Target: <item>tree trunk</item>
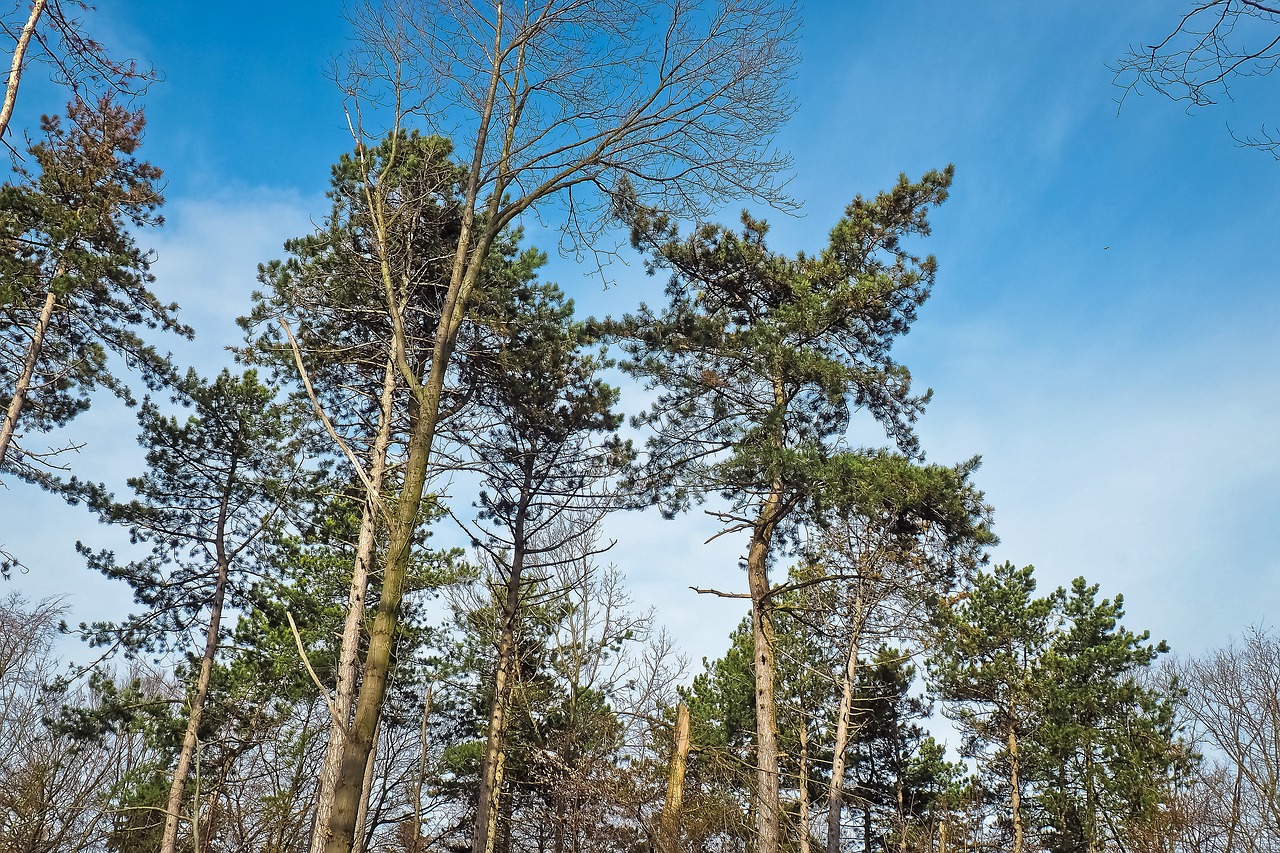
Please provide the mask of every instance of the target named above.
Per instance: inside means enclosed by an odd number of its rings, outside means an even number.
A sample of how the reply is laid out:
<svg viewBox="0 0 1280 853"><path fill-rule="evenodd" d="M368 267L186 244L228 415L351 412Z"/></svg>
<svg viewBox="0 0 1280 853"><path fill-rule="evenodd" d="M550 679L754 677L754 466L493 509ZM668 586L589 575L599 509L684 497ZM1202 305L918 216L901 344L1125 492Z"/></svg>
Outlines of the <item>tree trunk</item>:
<svg viewBox="0 0 1280 853"><path fill-rule="evenodd" d="M27 49L35 31L39 19L47 4L47 0L34 0L27 22L20 33L17 40L9 74L7 80L3 104L0 108L0 140L5 135L14 109ZM3 461L3 452L0 450L0 461Z"/></svg>
<svg viewBox="0 0 1280 853"><path fill-rule="evenodd" d="M375 557L376 525L379 508L376 498L382 492L385 476L386 457L392 426L392 405L395 387L394 365L388 360L385 370L380 405L378 430L370 458L369 490L363 506L337 668L333 704L337 714L331 721L326 751L320 774L310 853L323 853L334 799L334 793L346 741L360 673L359 651L370 574ZM364 790L361 797L367 801L368 791Z"/></svg>
<svg viewBox="0 0 1280 853"><path fill-rule="evenodd" d="M493 699L489 718L485 752L481 766L476 818L473 830L472 853L485 853L492 850L492 835L500 794L499 766L505 751L510 685L515 663L515 635L518 622L525 554L525 518L528 507L532 469L525 465L525 485L512 530L513 551L502 596Z"/></svg>
<svg viewBox="0 0 1280 853"><path fill-rule="evenodd" d="M414 809L413 818L414 844L409 853L420 853L422 833L422 795L427 770L428 756L428 724L433 702L434 684L430 684L425 697L420 734L420 756L419 765L413 788L413 805Z"/></svg>
<svg viewBox="0 0 1280 853"><path fill-rule="evenodd" d="M1012 853L1022 853L1023 847L1023 829L1020 808L1020 794L1018 742L1014 726L1010 725L1007 731L1007 745L1009 753L1010 782L1011 786L1010 799L1011 813L1014 836Z"/></svg>
<svg viewBox="0 0 1280 853"><path fill-rule="evenodd" d="M433 348L429 375L424 385L414 385L410 405L411 431L405 458L402 486L391 525L387 559L379 603L371 631L362 681L336 784L324 853L352 853L356 819L362 792L363 769L372 745L373 730L384 701L405 583L412 561L412 545L416 533L446 376L469 301L496 233L490 223L472 245L477 176L470 175L463 211L463 225ZM387 304L399 334L404 333L394 303ZM402 360L399 366L407 382L417 382ZM494 76L487 109L490 113L498 79ZM395 284L383 270L389 291ZM483 146L483 133L476 145ZM405 351L402 340L398 352Z"/></svg>
<svg viewBox="0 0 1280 853"><path fill-rule="evenodd" d="M803 720L799 732L799 741L800 747L798 784L799 806L798 847L799 853L810 853L810 818L808 756L808 743L807 720Z"/></svg>
<svg viewBox="0 0 1280 853"><path fill-rule="evenodd" d="M229 572L229 562L219 542L218 576L211 606L210 619L195 694L192 699L189 715L177 766L172 780L167 802L166 819L159 853L174 853L185 786L198 742L198 732L211 678L212 668L220 640L220 624Z"/></svg>
<svg viewBox="0 0 1280 853"><path fill-rule="evenodd" d="M367 835L368 813L372 790L372 784L375 772L378 741L378 734L380 730L381 720L381 715L375 728L373 747L370 750L366 761L362 784L362 794L357 815L356 830L353 846L353 853L364 853L366 845Z"/></svg>
<svg viewBox="0 0 1280 853"><path fill-rule="evenodd" d="M856 631L850 639L844 674L841 687L841 696L838 712L831 774L828 783L828 805L826 853L840 853L842 829L843 801L843 786L846 764L846 756L849 739L853 697L856 679L860 642L860 631Z"/></svg>
<svg viewBox="0 0 1280 853"><path fill-rule="evenodd" d="M683 790L687 757L690 747L690 720L688 706L682 702L678 704L674 749L669 769L668 787L659 827L659 845L660 853L679 853L679 836L683 798Z"/></svg>
<svg viewBox="0 0 1280 853"><path fill-rule="evenodd" d="M44 338L50 324L56 304L56 296L52 289L45 294L45 299L15 386L13 395L7 407L4 421L0 425L0 465L4 464L16 427L17 421L25 402L42 348Z"/></svg>
<svg viewBox="0 0 1280 853"><path fill-rule="evenodd" d="M500 811L497 807L503 785L506 755L505 748L497 754L494 776L494 788L495 792L494 799L495 807L490 810L487 827L487 837L485 853L494 853L498 836L498 824ZM507 830L508 836L504 848L510 848L509 840L510 827L508 822ZM508 810L511 805L508 801Z"/></svg>
<svg viewBox="0 0 1280 853"><path fill-rule="evenodd" d="M753 526L752 537L747 557L747 572L752 605L753 664L755 688L757 764L755 805L756 853L779 853L781 843L779 789L779 758L775 695L774 628L771 613L771 588L768 576L768 557L781 502L781 485L775 483Z"/></svg>

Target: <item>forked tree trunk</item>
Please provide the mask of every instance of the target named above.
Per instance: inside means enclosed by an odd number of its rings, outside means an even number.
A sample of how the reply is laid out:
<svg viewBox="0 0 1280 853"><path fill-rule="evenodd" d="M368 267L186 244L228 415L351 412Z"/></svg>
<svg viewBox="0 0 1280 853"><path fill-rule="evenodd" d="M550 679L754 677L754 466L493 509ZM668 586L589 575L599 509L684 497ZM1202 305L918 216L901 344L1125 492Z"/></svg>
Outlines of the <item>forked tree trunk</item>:
<svg viewBox="0 0 1280 853"><path fill-rule="evenodd" d="M195 692L192 698L189 714L177 765L175 769L168 797L164 830L159 853L174 853L185 786L198 743L198 733L211 679L212 668L218 648L220 636L220 626L229 572L229 561L219 541L218 548L218 574L214 593L211 603L210 619Z"/></svg>
<svg viewBox="0 0 1280 853"><path fill-rule="evenodd" d="M363 780L363 795L360 801L357 817L356 832L353 845L353 853L364 853L366 847L368 816L373 780L375 773L378 742L381 725L381 716L375 728L374 742L366 760L365 770Z"/></svg>
<svg viewBox="0 0 1280 853"><path fill-rule="evenodd" d="M6 409L4 422L0 424L0 466L4 463L16 429L16 425L31 387L32 378L42 350L44 338L48 330L57 301L55 293L51 290L46 293L45 299L16 383L13 395Z"/></svg>
<svg viewBox="0 0 1280 853"><path fill-rule="evenodd" d="M488 222L480 235L474 233L479 178L501 70L493 68L474 149L473 168L468 177L456 252L453 260L449 288L440 314L427 381L414 389L410 403L410 436L405 456L401 489L390 528L385 571L376 615L372 626L361 685L340 765L323 853L352 853L359 803L363 795L363 772L373 740L374 730L384 700L406 579L411 566L413 546L437 427L446 375L471 296L496 233L494 224ZM383 279L389 294L394 289L396 280L383 257ZM501 44L502 21L499 3L496 52ZM491 207L500 201L500 192L489 203ZM401 328L402 318L396 315L393 324ZM389 301L388 310L396 314L397 308ZM403 340L398 350L403 358Z"/></svg>
<svg viewBox="0 0 1280 853"><path fill-rule="evenodd" d="M843 795L847 748L849 743L853 696L856 682L861 631L859 626L851 636L841 686L841 697L837 716L835 740L833 747L832 771L828 783L828 805L826 853L840 853L842 837ZM859 592L856 608L861 609L861 592ZM856 616L860 621L861 616L859 612Z"/></svg>
<svg viewBox="0 0 1280 853"><path fill-rule="evenodd" d="M428 687L425 698L421 724L420 739L420 755L418 771L414 781L413 792L413 814L412 823L414 835L414 843L409 853L419 853L422 835L422 796L426 778L428 759L428 728L434 693L434 683Z"/></svg>
<svg viewBox="0 0 1280 853"><path fill-rule="evenodd" d="M683 799L683 792L687 758L690 747L690 717L687 705L681 701L677 709L677 719L673 754L669 768L668 788L659 826L659 853L680 853L679 837Z"/></svg>
<svg viewBox="0 0 1280 853"><path fill-rule="evenodd" d="M331 721L328 741L319 779L316 810L309 853L323 853L343 751L348 734L360 671L359 652L370 574L376 553L375 544L379 507L377 499L384 485L387 450L390 442L395 376L393 364L389 361L385 368L380 405L378 430L372 450L369 477L369 492L364 500L336 674L333 704L336 714ZM361 794L367 803L367 787Z"/></svg>
<svg viewBox="0 0 1280 853"><path fill-rule="evenodd" d="M47 4L47 0L35 0L26 23L23 27L17 39L5 90L3 104L0 108L0 140L4 137L14 109L18 90L24 66L25 56L39 20ZM0 462L4 454L0 453Z"/></svg>

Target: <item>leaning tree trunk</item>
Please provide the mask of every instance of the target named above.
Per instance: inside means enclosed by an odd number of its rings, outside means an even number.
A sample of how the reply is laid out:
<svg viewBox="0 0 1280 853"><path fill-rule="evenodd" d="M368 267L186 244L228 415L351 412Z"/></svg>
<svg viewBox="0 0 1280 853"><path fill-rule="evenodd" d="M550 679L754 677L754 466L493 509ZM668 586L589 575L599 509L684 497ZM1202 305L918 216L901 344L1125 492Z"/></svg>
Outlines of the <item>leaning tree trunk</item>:
<svg viewBox="0 0 1280 853"><path fill-rule="evenodd" d="M386 461L392 426L392 406L396 381L393 364L389 360L385 369L380 405L378 432L372 449L368 488L363 506L337 668L333 704L334 709L324 761L321 767L310 853L322 853L328 840L327 833L342 756L348 734L360 671L359 653L370 574L375 556L377 518L380 511L379 500L384 484ZM366 801L369 793L366 789L361 794Z"/></svg>
<svg viewBox="0 0 1280 853"><path fill-rule="evenodd" d="M198 742L198 733L211 679L213 665L219 645L221 620L229 572L229 561L220 540L218 546L218 575L211 606L210 619L195 694L192 698L189 714L178 762L171 784L167 804L165 824L159 853L175 853L180 813L186 783Z"/></svg>
<svg viewBox="0 0 1280 853"><path fill-rule="evenodd" d="M19 86L24 67L25 56L40 18L47 4L47 0L36 0L33 4L27 21L17 39L5 90L3 104L0 108L0 140L4 137L14 109ZM0 462L4 455L0 453Z"/></svg>
<svg viewBox="0 0 1280 853"><path fill-rule="evenodd" d="M16 383L13 395L6 409L4 422L0 424L0 466L4 463L16 429L16 425L26 400L43 345L44 338L50 325L57 300L54 292L51 290L46 293L45 299Z"/></svg>
<svg viewBox="0 0 1280 853"><path fill-rule="evenodd" d="M755 686L756 735L757 756L755 808L756 853L779 853L781 842L779 787L779 756L775 693L776 662L774 656L775 645L770 596L771 588L768 576L768 557L781 506L781 486L776 481L753 526L751 543L747 554L747 573L752 606L753 667Z"/></svg>
<svg viewBox="0 0 1280 853"><path fill-rule="evenodd" d="M384 701L404 590L412 561L412 553L448 369L472 293L479 280L483 265L497 233L490 224L479 235L474 232L479 166L483 154L488 120L491 115L499 77L494 69L475 151L476 167L470 175L449 289L440 313L427 380L422 385L413 384L410 402L410 435L404 461L402 486L390 526L386 564L378 607L370 633L362 680L335 787L334 803L326 833L325 853L352 853L365 764L372 745L374 729ZM402 338L397 345L402 362L397 365L407 382L417 382L410 367L403 362L405 346ZM397 306L387 303L398 335L403 335L403 318L397 314ZM384 285L390 294L396 281L383 258Z"/></svg>

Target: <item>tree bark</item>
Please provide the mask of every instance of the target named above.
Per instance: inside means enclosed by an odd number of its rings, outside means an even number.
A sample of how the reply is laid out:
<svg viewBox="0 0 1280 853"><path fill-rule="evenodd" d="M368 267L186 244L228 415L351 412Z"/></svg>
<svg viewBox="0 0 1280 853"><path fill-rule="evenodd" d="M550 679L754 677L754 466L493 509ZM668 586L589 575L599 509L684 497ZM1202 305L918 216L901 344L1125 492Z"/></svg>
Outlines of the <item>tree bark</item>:
<svg viewBox="0 0 1280 853"><path fill-rule="evenodd" d="M49 327L56 304L56 295L52 289L46 293L44 302L14 390L14 394L7 407L4 420L0 427L0 466L4 463L16 429L16 424L30 390L32 378L43 346L43 341Z"/></svg>
<svg viewBox="0 0 1280 853"><path fill-rule="evenodd" d="M26 53L40 18L47 4L47 0L34 0L28 20L19 34L16 44L6 85L3 104L0 108L0 139L4 139L15 105ZM0 461L3 461L3 453L0 451Z"/></svg>
<svg viewBox="0 0 1280 853"><path fill-rule="evenodd" d="M662 853L680 853L679 836L683 798L683 791L687 757L690 747L690 717L687 705L682 702L678 704L674 749L669 769L668 786L663 810L660 818L659 835L659 848Z"/></svg>
<svg viewBox="0 0 1280 853"><path fill-rule="evenodd" d="M486 748L481 767L476 816L471 847L472 853L487 853L492 850L494 820L497 813L501 787L499 767L505 752L508 698L511 676L515 663L515 636L519 615L522 573L524 568L524 518L527 511L528 495L527 489L517 510L513 534L514 548L503 593L493 697L486 741Z"/></svg>
<svg viewBox="0 0 1280 853"><path fill-rule="evenodd" d="M779 790L779 758L775 695L774 628L771 613L771 588L768 576L768 558L781 503L780 484L775 483L764 503L753 526L751 543L747 554L747 571L752 606L753 667L755 684L756 733L757 756L755 805L756 853L779 853L781 840Z"/></svg>
<svg viewBox="0 0 1280 853"><path fill-rule="evenodd" d="M178 763L172 780L167 802L165 826L159 853L174 853L184 790L198 742L198 732L211 679L212 668L219 644L221 620L229 572L229 561L219 541L218 546L218 575L211 606L210 619L195 693L192 700Z"/></svg>
<svg viewBox="0 0 1280 853"><path fill-rule="evenodd" d="M502 223L489 220L473 244L475 218L485 146L502 69L496 63L491 70L487 95L478 126L472 169L468 174L456 251L452 264L449 288L441 310L427 381L422 386L404 361L403 325L394 300L390 298L395 282L383 258L383 276L401 357L400 369L413 390L410 435L404 466L404 477L392 525L381 594L371 633L362 682L335 789L324 853L352 853L365 762L372 745L373 730L384 700L392 651L427 476L447 371L470 297L480 275L483 262ZM502 30L502 3L497 8L495 58L499 56ZM488 202L491 208L500 202L500 191Z"/></svg>
<svg viewBox="0 0 1280 853"><path fill-rule="evenodd" d="M828 805L826 853L840 853L842 829L843 799L843 783L846 765L846 756L849 739L853 697L857 671L860 642L860 631L856 631L850 639L839 704L831 774L828 784ZM862 598L859 593L859 605Z"/></svg>
<svg viewBox="0 0 1280 853"><path fill-rule="evenodd" d="M353 853L364 853L366 847L368 815L373 780L375 773L379 730L381 725L381 715L375 727L373 745L367 757L362 782L362 793L357 814L356 830L353 846Z"/></svg>
<svg viewBox="0 0 1280 853"><path fill-rule="evenodd" d="M799 732L799 740L800 748L798 785L799 807L798 846L799 853L810 853L810 835L809 831L810 819L808 756L808 741L807 720L803 720Z"/></svg>
<svg viewBox="0 0 1280 853"><path fill-rule="evenodd" d="M386 456L391 434L392 407L395 385L394 365L389 360L385 369L380 405L378 430L372 451L369 490L363 506L335 681L334 705L337 715L331 719L329 737L319 779L316 810L309 853L323 853L343 751L346 743L360 672L359 652L370 573L375 556L377 517L379 510L376 498L381 493L385 478ZM366 789L361 796L367 801L368 793Z"/></svg>
<svg viewBox="0 0 1280 853"><path fill-rule="evenodd" d="M1010 784L1011 784L1010 801L1012 822L1014 834L1012 853L1022 853L1023 847L1023 828L1020 810L1019 756L1018 747L1018 742L1014 726L1010 725L1007 731L1007 745L1009 752Z"/></svg>

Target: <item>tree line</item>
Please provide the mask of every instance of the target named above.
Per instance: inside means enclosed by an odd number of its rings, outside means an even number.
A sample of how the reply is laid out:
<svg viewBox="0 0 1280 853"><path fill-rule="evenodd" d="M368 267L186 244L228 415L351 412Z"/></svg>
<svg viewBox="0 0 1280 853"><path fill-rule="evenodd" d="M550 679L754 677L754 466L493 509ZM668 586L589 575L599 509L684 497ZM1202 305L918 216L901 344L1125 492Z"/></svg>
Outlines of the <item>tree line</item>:
<svg viewBox="0 0 1280 853"><path fill-rule="evenodd" d="M6 600L0 621L0 850L323 851L846 850L1239 850L1272 843L1274 787L1252 768L1266 738L1231 741L1212 677L1228 665L1154 666L1166 647L1122 626L1123 605L1083 579L1038 598L1031 568L987 565L992 513L972 480L979 461L927 464L914 428L928 401L892 353L932 291L938 264L918 248L954 177L950 166L852 200L815 255L770 249L767 222L746 213L733 228L704 221L727 198L793 205L776 180L787 160L769 141L791 111L795 10L776 0L420 4L390 0L352 14L355 44L338 69L354 143L332 168L327 214L262 267L233 372L182 371L148 338L192 333L155 294L142 229L160 224L160 170L138 157L144 118L117 96L138 74L78 42L51 56L94 56L115 74L92 99L75 86L65 119L50 116L0 192L2 473L55 492L129 533L136 559L78 543L86 565L133 590L136 613L72 629L103 654L98 666L67 676L51 650L62 617L56 604ZM746 590L696 590L743 600L749 613L724 654L684 686L686 666L651 614L635 611L600 531L608 515L656 506L669 518L701 505L742 548ZM650 274L668 279L661 302L618 317L580 318L519 227L532 214L560 217L563 248L606 261L610 229L624 228ZM122 494L67 473L64 448L38 442L88 410L98 388L135 403L123 365L148 385L137 412L145 465ZM626 424L606 371L616 368L648 392ZM962 739L954 758L926 729L936 706ZM848 432L859 420L879 425L887 446L851 447ZM443 496L452 477L476 484L469 507ZM1243 660L1272 642L1262 631L1223 659ZM442 527L464 530L468 550L436 546ZM36 33L44 3L35 4L22 34Z"/></svg>

